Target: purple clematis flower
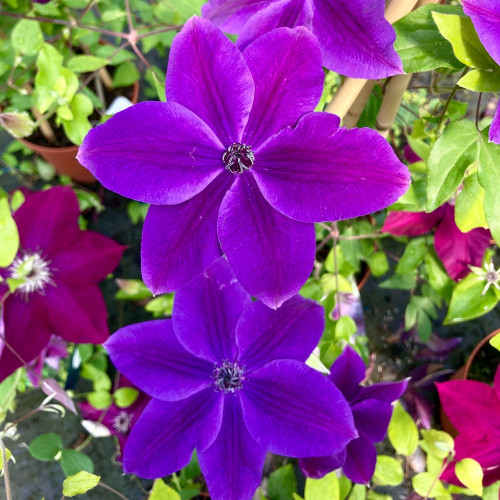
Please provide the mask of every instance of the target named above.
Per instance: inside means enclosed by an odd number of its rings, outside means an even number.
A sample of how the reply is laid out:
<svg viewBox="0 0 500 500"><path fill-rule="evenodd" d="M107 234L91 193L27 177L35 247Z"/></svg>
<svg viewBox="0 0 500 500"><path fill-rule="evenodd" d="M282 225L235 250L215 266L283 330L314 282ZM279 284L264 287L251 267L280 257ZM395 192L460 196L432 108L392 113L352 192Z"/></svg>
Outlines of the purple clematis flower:
<svg viewBox="0 0 500 500"><path fill-rule="evenodd" d="M500 45L498 42L500 39L500 3L497 1L481 0L462 0L465 15L470 16L482 43L495 62L500 65ZM500 144L500 102L496 113L490 128L489 135L490 141Z"/></svg>
<svg viewBox="0 0 500 500"><path fill-rule="evenodd" d="M299 464L304 474L309 477L319 478L332 471L342 467L345 475L355 483L365 484L369 482L375 470L376 460L376 451L374 443L382 441L385 437L392 413L392 402L398 399L405 391L407 387L408 380L392 383L379 383L364 387L359 385L365 378L365 366L363 361L352 347L347 346L331 367L329 378L340 390L349 403L354 417L354 423L359 434L358 438L349 442L346 448L339 453L317 458L303 458L299 460Z"/></svg>
<svg viewBox="0 0 500 500"><path fill-rule="evenodd" d="M435 228L434 245L436 251L450 277L456 281L460 280L470 273L469 265L480 266L485 252L490 243L491 235L488 229L476 228L466 233L462 232L455 223L454 208L449 202L430 213L420 212L390 212L384 223L382 230L396 236L419 236Z"/></svg>
<svg viewBox="0 0 500 500"><path fill-rule="evenodd" d="M403 73L402 61L393 47L396 36L395 31L384 16L385 0L210 0L202 8L202 14L226 32L240 35L236 43L242 50L260 36L278 27L289 27L304 26L318 37L322 53L324 66L333 71L355 78L377 79Z"/></svg>
<svg viewBox="0 0 500 500"><path fill-rule="evenodd" d="M146 478L157 478L171 474L188 464L194 448L198 449L198 456L212 499L237 500L251 499L260 482L266 451L293 457L324 455L340 452L348 442L357 436L348 404L338 389L321 374L304 363L320 339L324 326L324 310L314 301L295 296L275 311L258 301L254 302L237 281L225 259L220 257L201 275L176 294L172 318L123 327L104 344L114 364L138 387L153 398L134 427L125 448L123 461L124 471Z"/></svg>
<svg viewBox="0 0 500 500"><path fill-rule="evenodd" d="M166 82L167 102L144 102L121 112L88 133L77 157L105 186L123 195L151 204L144 226L142 246L142 272L145 283L155 294L175 291L196 277L223 253L244 289L270 307L276 308L299 291L313 268L315 249L314 222L350 218L373 212L391 204L408 189L409 171L398 159L385 139L370 129L345 130L339 127L339 117L325 113L311 113L321 96L323 81L320 52L316 39L304 28L274 30L255 41L242 53L211 22L193 17L175 38L171 49Z"/></svg>
<svg viewBox="0 0 500 500"><path fill-rule="evenodd" d="M123 246L100 234L90 231L81 231L78 225L79 207L76 195L69 187L56 187L29 195L21 206L14 214L20 237L20 251L10 267L0 270L0 276L4 279L25 276L25 281L4 301L0 323L0 380L4 379L19 367L30 362L42 352L54 334L68 341L78 343L102 343L108 337L107 310L97 283L105 278L117 265L124 250ZM9 292L4 280L0 285L0 298Z"/></svg>

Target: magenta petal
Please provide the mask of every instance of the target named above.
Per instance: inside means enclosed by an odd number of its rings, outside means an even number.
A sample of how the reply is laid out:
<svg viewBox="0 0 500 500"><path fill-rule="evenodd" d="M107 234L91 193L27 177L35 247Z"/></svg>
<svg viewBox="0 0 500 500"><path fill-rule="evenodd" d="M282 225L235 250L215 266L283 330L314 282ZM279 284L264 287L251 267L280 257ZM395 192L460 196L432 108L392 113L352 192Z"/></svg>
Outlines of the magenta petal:
<svg viewBox="0 0 500 500"><path fill-rule="evenodd" d="M233 143L239 143L248 118L254 97L255 86L249 69L241 53L231 41L212 23L204 19L193 17L184 26L181 32L175 37L170 53L166 79L166 91L167 101L175 102L192 111L214 131L226 149Z"/></svg>
<svg viewBox="0 0 500 500"><path fill-rule="evenodd" d="M206 4L202 6L202 14L204 18L208 19L225 31L229 33L237 34L243 27L250 17L254 15L265 6L270 3L270 0L209 0Z"/></svg>
<svg viewBox="0 0 500 500"><path fill-rule="evenodd" d="M90 130L79 150L78 159L81 164L90 170L104 186L124 196L147 203L160 204L176 204L186 201L200 192L218 175L224 171L221 158L225 148L220 142L209 127L193 113L184 107L173 102L142 102L118 113L104 123Z"/></svg>
<svg viewBox="0 0 500 500"><path fill-rule="evenodd" d="M242 141L255 149L266 140L283 128L296 123L303 114L314 110L321 97L324 78L320 48L316 38L304 28L290 29L280 28L259 38L244 51L243 55L249 67L255 82L255 97L250 117Z"/></svg>
<svg viewBox="0 0 500 500"><path fill-rule="evenodd" d="M76 196L70 187L53 187L53 188L28 195L25 201L15 213L14 217L20 234L20 244L22 249L36 251L41 250L43 256L51 258L54 253L72 244L79 235L78 219L80 212Z"/></svg>
<svg viewBox="0 0 500 500"><path fill-rule="evenodd" d="M497 368L494 380L494 386L498 400L500 401L500 363Z"/></svg>
<svg viewBox="0 0 500 500"><path fill-rule="evenodd" d="M318 479L335 470L339 469L344 464L346 453L345 449L337 454L324 457L312 457L299 459L299 466L303 474L307 477Z"/></svg>
<svg viewBox="0 0 500 500"><path fill-rule="evenodd" d="M111 336L105 346L114 364L120 372L124 373L135 385L152 397L163 400L172 401L183 399L213 385L211 378L213 365L192 355L183 348L175 336L171 320L157 320L124 327Z"/></svg>
<svg viewBox="0 0 500 500"><path fill-rule="evenodd" d="M354 421L356 428L360 434L362 434L374 443L382 441L385 437L392 414L392 404L383 401L374 399L366 399L353 405L351 403L351 409L353 413Z"/></svg>
<svg viewBox="0 0 500 500"><path fill-rule="evenodd" d="M294 457L325 456L339 452L357 435L354 426L349 406L340 392L326 377L302 363L294 360L278 360L269 363L258 369L249 373L240 394L244 419L250 432L255 439L273 453Z"/></svg>
<svg viewBox="0 0 500 500"><path fill-rule="evenodd" d="M169 475L186 466L190 462L194 447L205 448L211 445L218 435L222 420L224 401L222 395L211 390L204 390L182 401L168 402L152 399L133 428L124 450L123 465L125 473L130 473L146 479L153 479Z"/></svg>
<svg viewBox="0 0 500 500"><path fill-rule="evenodd" d="M403 73L403 66L400 58L393 46L396 36L395 31L384 16L385 0L337 0L333 2L329 0L314 0L315 8L313 23L313 32L321 42L323 53L324 66L331 70L353 78L377 79Z"/></svg>
<svg viewBox="0 0 500 500"><path fill-rule="evenodd" d="M175 291L189 282L213 263L222 254L217 236L217 222L220 204L233 179L232 174L226 173L217 178L199 194L183 203L176 205L160 206L152 205L149 209L143 228L141 255L141 263L143 280L150 290L155 294Z"/></svg>
<svg viewBox="0 0 500 500"><path fill-rule="evenodd" d="M218 233L222 249L238 279L246 290L269 307L276 308L288 299L297 294L311 273L314 264L315 244L314 226L292 220L282 215L271 207L262 196L251 174L247 173L238 176L235 182L224 198L221 207L218 224Z"/></svg>
<svg viewBox="0 0 500 500"><path fill-rule="evenodd" d="M490 239L490 232L482 228L477 228L465 233L460 230L455 223L453 206L447 204L445 207L445 212L443 217L435 232L434 245L437 253L449 275L453 280L457 281L465 277L470 271L468 265L481 266L482 260L485 252L489 245Z"/></svg>
<svg viewBox="0 0 500 500"><path fill-rule="evenodd" d="M294 359L305 362L319 342L324 329L325 320L323 308L316 302L297 295L288 300L277 310L270 309L260 302L254 302L246 308L239 320L236 331L236 341L239 352L239 360L249 370L256 368L275 359Z"/></svg>
<svg viewBox="0 0 500 500"><path fill-rule="evenodd" d="M431 213L419 212L413 212L399 211L389 212L382 229L383 232L387 232L396 236L419 236L433 229L439 222L443 216L444 212L444 206L441 206Z"/></svg>
<svg viewBox="0 0 500 500"><path fill-rule="evenodd" d="M225 360L233 361L236 356L235 343L235 333L237 322L245 307L251 303L251 299L235 278L233 273L226 260L222 257L217 260L197 278L176 293L172 318L174 330L180 343L195 356L212 362L219 363Z"/></svg>
<svg viewBox="0 0 500 500"><path fill-rule="evenodd" d="M32 293L28 302L16 295L9 296L3 306L3 313L0 309L1 316L0 321L0 382L21 366L33 360L47 345L52 334L52 329L48 320L42 297L36 293ZM17 354L17 355L5 344L4 339Z"/></svg>
<svg viewBox="0 0 500 500"><path fill-rule="evenodd" d="M499 103L497 109L490 127L489 134L489 139L490 141L500 145L500 101Z"/></svg>
<svg viewBox="0 0 500 500"><path fill-rule="evenodd" d="M371 443L369 439L361 435L361 436L347 444L346 457L343 467L344 474L352 481L359 484L368 484L375 471L376 461L376 451L375 446Z"/></svg>
<svg viewBox="0 0 500 500"><path fill-rule="evenodd" d="M341 392L349 402L355 401L356 396L361 393L362 389L359 384L364 380L366 371L365 365L362 359L351 346L346 346L341 354L331 366L329 378Z"/></svg>
<svg viewBox="0 0 500 500"><path fill-rule="evenodd" d="M222 425L218 436L211 446L204 451L198 453L200 467L207 483L210 495L213 500L251 500L261 481L263 467L266 454L266 450L254 440L248 431L242 417L239 399L234 395L225 396Z"/></svg>
<svg viewBox="0 0 500 500"><path fill-rule="evenodd" d="M276 210L293 219L305 222L335 221L365 215L389 206L405 193L409 186L410 178L407 167L400 162L388 142L375 131L368 129L338 129L339 118L327 113L308 113L302 117L294 128L286 128L271 138L255 152L256 161L252 170L263 196Z"/></svg>

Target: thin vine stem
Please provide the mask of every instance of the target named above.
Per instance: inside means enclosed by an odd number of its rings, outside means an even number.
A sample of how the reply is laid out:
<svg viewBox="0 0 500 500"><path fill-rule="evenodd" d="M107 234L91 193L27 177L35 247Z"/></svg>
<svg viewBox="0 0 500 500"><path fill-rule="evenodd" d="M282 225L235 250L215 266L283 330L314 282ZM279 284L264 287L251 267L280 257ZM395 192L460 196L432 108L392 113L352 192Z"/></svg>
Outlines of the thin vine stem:
<svg viewBox="0 0 500 500"><path fill-rule="evenodd" d="M446 114L446 112L459 87L456 83L448 98L445 103L438 125L438 130L440 130L444 122ZM467 66L462 72L460 76L460 80L469 70Z"/></svg>
<svg viewBox="0 0 500 500"><path fill-rule="evenodd" d="M0 443L1 453L3 465L4 475L4 479L6 495L6 500L12 500L12 493L10 480L10 476L8 466L8 462L6 449L2 439L0 437Z"/></svg>

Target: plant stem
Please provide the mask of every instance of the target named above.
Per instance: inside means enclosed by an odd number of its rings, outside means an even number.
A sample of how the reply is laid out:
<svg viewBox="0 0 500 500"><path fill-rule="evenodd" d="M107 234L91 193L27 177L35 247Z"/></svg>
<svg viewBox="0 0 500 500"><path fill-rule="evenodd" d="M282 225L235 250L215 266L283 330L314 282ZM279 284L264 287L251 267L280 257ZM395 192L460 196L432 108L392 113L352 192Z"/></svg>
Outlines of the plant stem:
<svg viewBox="0 0 500 500"><path fill-rule="evenodd" d="M101 482L97 485L113 493L117 496L125 500L129 500L125 496L113 488Z"/></svg>
<svg viewBox="0 0 500 500"><path fill-rule="evenodd" d="M40 406L30 411L13 422L1 432L4 436L7 431L34 414L41 410Z"/></svg>
<svg viewBox="0 0 500 500"><path fill-rule="evenodd" d="M334 264L334 268L336 288L336 300L338 311L338 316L340 317L342 316L341 311L340 295L339 284L339 280L338 261L337 256L338 234L338 226L337 222L333 222L332 225L333 249Z"/></svg>
<svg viewBox="0 0 500 500"><path fill-rule="evenodd" d="M476 109L475 121L475 125L478 132L480 132L479 127L479 122L480 108L482 96L483 95L482 92L480 92L478 97L478 101Z"/></svg>
<svg viewBox="0 0 500 500"><path fill-rule="evenodd" d="M450 94L446 102L445 103L438 125L438 130L440 130L444 122L446 112L454 96L458 90L458 85L456 84ZM461 79L469 70L467 66L462 72L460 76Z"/></svg>
<svg viewBox="0 0 500 500"><path fill-rule="evenodd" d="M5 446L2 439L0 437L0 445L3 464L4 476L5 487L6 493L6 500L12 500L12 493L11 488L10 477L8 467L8 462L6 450Z"/></svg>

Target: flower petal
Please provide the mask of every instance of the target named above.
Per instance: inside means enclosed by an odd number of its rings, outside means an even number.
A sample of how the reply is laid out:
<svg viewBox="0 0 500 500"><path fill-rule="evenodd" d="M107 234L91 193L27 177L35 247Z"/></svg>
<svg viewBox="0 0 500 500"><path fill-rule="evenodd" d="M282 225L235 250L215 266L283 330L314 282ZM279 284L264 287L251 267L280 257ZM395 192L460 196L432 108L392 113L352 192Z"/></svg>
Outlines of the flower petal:
<svg viewBox="0 0 500 500"><path fill-rule="evenodd" d="M254 302L246 308L239 320L236 331L236 340L239 352L239 360L250 370L276 359L294 359L305 362L319 342L324 329L325 320L323 308L316 302L297 295L288 300L277 310L268 309L261 301Z"/></svg>
<svg viewBox="0 0 500 500"><path fill-rule="evenodd" d="M277 210L289 217L305 222L333 221L365 215L387 207L398 199L408 188L410 179L407 167L401 163L386 140L372 129L348 129L338 128L339 118L327 113L308 113L302 117L294 128L286 128L271 138L255 152L256 161L252 170L264 198Z"/></svg>
<svg viewBox="0 0 500 500"><path fill-rule="evenodd" d="M497 109L490 127L489 134L489 139L490 141L500 145L500 101L497 108Z"/></svg>
<svg viewBox="0 0 500 500"><path fill-rule="evenodd" d="M251 303L251 299L235 278L233 273L226 260L221 257L214 262L205 272L176 293L172 318L174 330L180 343L190 352L197 357L213 362L219 363L226 359L230 361L234 360L236 356L235 341L235 331L238 320L244 309Z"/></svg>
<svg viewBox="0 0 500 500"><path fill-rule="evenodd" d="M159 206L155 205L150 206L143 228L141 255L142 276L145 283L154 294L176 291L197 276L222 254L217 236L217 221L220 205L224 195L233 180L232 174L226 173L217 178L198 195L178 205Z"/></svg>
<svg viewBox="0 0 500 500"><path fill-rule="evenodd" d="M202 6L202 13L203 17L211 21L221 29L229 33L238 34L250 17L254 15L261 9L268 4L270 0L209 0L206 4Z"/></svg>
<svg viewBox="0 0 500 500"><path fill-rule="evenodd" d="M239 399L234 395L225 396L224 411L221 429L214 443L206 450L198 453L200 467L206 480L211 498L215 500L250 500L258 487L260 485L266 452L265 448L258 444L249 433L242 417Z"/></svg>
<svg viewBox="0 0 500 500"><path fill-rule="evenodd" d="M107 188L124 196L147 203L160 204L175 204L184 202L199 193L218 175L224 171L222 158L224 147L206 124L192 112L180 105L173 102L143 102L121 111L104 123L90 130L81 146L77 157L80 163L91 171L98 180Z"/></svg>
<svg viewBox="0 0 500 500"><path fill-rule="evenodd" d="M498 401L500 401L500 363L497 368L494 380L494 387Z"/></svg>
<svg viewBox="0 0 500 500"><path fill-rule="evenodd" d="M431 213L419 212L393 211L389 212L382 229L383 232L387 232L396 236L419 236L433 229L440 221L444 213L444 206L441 206Z"/></svg>
<svg viewBox="0 0 500 500"><path fill-rule="evenodd" d="M337 0L333 2L329 0L314 0L315 7L313 23L313 32L321 42L323 53L324 66L331 70L353 78L377 79L403 73L403 66L400 58L393 46L396 36L395 31L384 16L385 2L381 0Z"/></svg>
<svg viewBox="0 0 500 500"><path fill-rule="evenodd" d="M391 417L393 408L391 404L377 399L366 399L350 406L352 411L356 428L360 434L362 434L374 443L382 441L385 437Z"/></svg>
<svg viewBox="0 0 500 500"><path fill-rule="evenodd" d="M376 399L390 403L400 398L406 390L410 379L409 378L398 382L383 382L364 387L363 386L358 396L359 400L370 399Z"/></svg>
<svg viewBox="0 0 500 500"><path fill-rule="evenodd" d="M143 391L155 398L168 401L174 401L186 398L214 384L210 377L213 370L213 365L195 357L184 349L176 338L172 325L172 320L157 320L127 326L119 330L110 337L105 346L115 366Z"/></svg>
<svg viewBox="0 0 500 500"><path fill-rule="evenodd" d="M376 451L375 446L371 443L369 439L361 435L356 439L347 444L346 457L343 467L344 474L352 481L359 484L368 484L374 473L376 464Z"/></svg>
<svg viewBox="0 0 500 500"><path fill-rule="evenodd" d="M307 30L303 27L292 30L282 27L259 38L246 48L243 54L255 82L255 98L242 141L255 149L270 137L285 127L296 123L303 114L314 110L321 97L324 79L321 54L317 39Z"/></svg>
<svg viewBox="0 0 500 500"><path fill-rule="evenodd" d="M457 281L465 277L470 271L468 265L481 266L482 261L484 254L490 243L490 232L482 228L476 228L464 234L456 225L454 217L454 207L446 203L444 215L435 232L434 245L437 253L449 275L453 280Z"/></svg>
<svg viewBox="0 0 500 500"><path fill-rule="evenodd" d="M166 80L166 91L167 101L175 102L192 111L212 129L226 149L233 143L239 143L247 121L254 97L255 87L250 71L240 51L214 24L204 19L193 17L184 26L180 33L175 38L170 51Z"/></svg>
<svg viewBox="0 0 500 500"><path fill-rule="evenodd" d="M324 457L312 457L299 459L299 466L303 474L307 477L318 479L335 470L339 469L344 464L346 453L345 449L337 454Z"/></svg>
<svg viewBox="0 0 500 500"><path fill-rule="evenodd" d="M78 219L80 212L76 196L70 187L62 187L58 186L28 195L19 209L15 212L14 217L20 234L20 245L23 250L41 251L43 256L48 257L72 244L80 234Z"/></svg>
<svg viewBox="0 0 500 500"><path fill-rule="evenodd" d="M329 378L341 392L349 402L353 402L363 389L359 384L364 380L366 372L366 368L362 359L350 345L346 346L341 354L331 366Z"/></svg>
<svg viewBox="0 0 500 500"><path fill-rule="evenodd" d="M224 401L222 395L211 390L204 390L184 400L169 402L152 399L133 428L124 450L123 465L125 473L130 473L146 479L153 479L170 475L189 464L194 447L205 448L211 445L218 435L222 421Z"/></svg>
<svg viewBox="0 0 500 500"><path fill-rule="evenodd" d="M277 454L295 457L325 456L339 452L357 435L354 426L349 406L340 392L327 378L299 361L293 360L277 360L249 373L248 377L239 393L243 410L243 417L252 436L270 451Z"/></svg>
<svg viewBox="0 0 500 500"><path fill-rule="evenodd" d="M297 294L311 273L314 264L315 242L314 226L289 219L272 208L262 196L251 174L247 173L238 176L235 182L224 198L221 207L218 224L218 234L222 249L238 279L246 290L269 307L276 308L288 299Z"/></svg>

